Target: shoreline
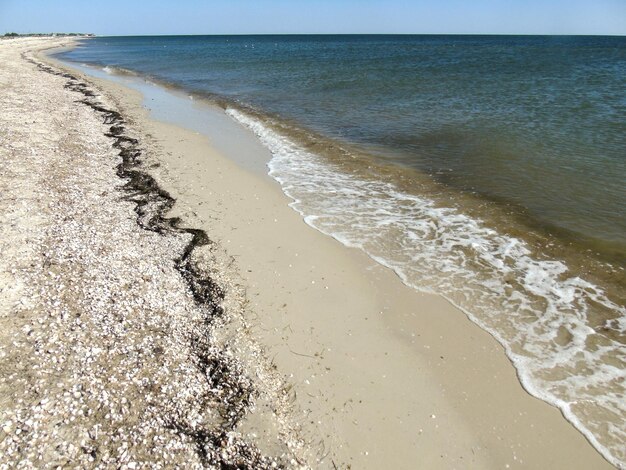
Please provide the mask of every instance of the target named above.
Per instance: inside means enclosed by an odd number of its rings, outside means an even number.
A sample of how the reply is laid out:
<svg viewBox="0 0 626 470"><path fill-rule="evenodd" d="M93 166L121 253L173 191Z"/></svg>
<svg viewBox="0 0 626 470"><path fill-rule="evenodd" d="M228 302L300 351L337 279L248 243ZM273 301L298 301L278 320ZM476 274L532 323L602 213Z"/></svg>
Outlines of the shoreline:
<svg viewBox="0 0 626 470"><path fill-rule="evenodd" d="M459 321L458 316L460 315L463 319L462 324L471 324L471 328L475 328L479 330L481 334L489 338L485 341L489 343L495 343L494 351L497 351L497 354L504 356L505 367L510 368L509 372L512 372L514 377L514 382L513 387L517 386L521 390L523 395L531 400L537 400L541 405L546 406L550 409L555 411L558 416L558 419L565 421L565 425L571 428L575 433L579 432L569 423L563 418L560 411L540 400L530 396L523 389L517 378L516 373L505 354L501 346L497 342L489 333L482 329L466 317L466 314L459 309L453 306L446 300L436 295L424 294L418 293L415 297L419 298L421 303L426 298L425 304L428 309L432 309L433 305L431 302L435 299L434 303L435 307L437 311L436 315L440 314L447 315L453 315L454 319L451 321L441 321L441 319L436 320L441 324L445 324L448 331L454 327L456 321ZM367 254L354 249L348 248L341 244L335 240L328 240L332 244L340 244L339 252L345 252L351 258L350 261L359 265L359 270L364 271L371 271L375 270L385 274L376 274L374 277L378 279L375 281L370 280L370 286L376 282L379 282L381 276L385 278L390 287L384 289L380 289L377 294L377 300L379 300L387 295L387 291L393 291L394 289L403 293L399 296L404 298L399 303L403 309L414 307L416 304L410 305L416 300L412 298L412 294L416 294L411 289L403 284L391 270L382 266L372 266L373 261ZM270 190L279 193L275 195L280 201L281 198L285 206L292 201L281 191L280 185L276 185L276 181L269 177L265 170L262 174L258 174L258 166L256 165L252 168L246 167L244 164L244 173L248 173L252 171L253 175L262 180L267 186L268 184ZM219 121L214 115L211 122L219 128L214 131L216 132L209 131L199 132L206 138L212 139L214 135L221 133L225 126L232 124L228 119L221 123ZM263 160L267 162L270 158L266 148L258 145L258 137L246 129L246 131L256 144L257 152L264 152L266 155ZM231 148L231 153L227 154L226 158L236 162L235 169L241 170L242 163L241 160L234 156L234 153ZM277 233L272 233L270 238L280 238L283 233L292 231L294 227L289 227L289 229L279 229ZM225 246L229 247L231 242L232 234L228 233L223 233L220 238L222 241L226 240ZM235 220L231 217L229 217L230 223L234 226L238 225L236 218L247 211L246 209L243 210L239 209L235 215ZM253 276L247 276L244 272L244 277L249 277L248 282L253 286L262 283L262 280L257 279ZM395 326L401 336L406 336L404 325L399 322L397 322ZM187 196L190 196L189 202L201 200L200 205L203 199L200 195L199 199L197 194L191 195L187 192ZM249 234L243 238L247 242L252 243L251 240L255 234ZM314 229L317 237L328 238L329 237ZM251 249L253 253L246 253L247 257L251 258L257 254L255 249ZM219 153L221 157L224 157L224 151L229 151L222 146ZM220 107L211 112L218 114L224 114ZM106 88L106 83L110 83L109 77L105 77L105 81L101 84ZM219 169L225 172L223 173L227 175L232 168L225 170L220 165ZM297 223L302 221L301 217L296 213L295 222ZM252 272L258 272L263 268L257 264L256 269ZM184 172L184 163L182 166L178 166L178 171ZM479 418L474 412L472 418L474 422ZM440 381L442 378L435 375L434 382ZM194 161L198 166L202 166L205 162ZM279 319L278 323L271 322L275 325L285 325ZM242 253L237 253L236 257L245 256L242 249ZM292 362L287 359L288 367L293 367ZM144 117L150 119L150 113L144 113ZM273 261L269 256L266 261L271 264ZM272 340L271 336L265 339L266 343ZM243 150L241 145L235 150L239 151ZM271 289L272 285L266 285L267 290ZM139 104L136 102L132 104L133 108ZM170 164L174 163L171 159L166 163ZM414 325L415 330L419 330L419 326ZM485 357L485 361L489 361L493 359ZM185 99L182 93L180 93L181 99ZM273 298L270 302L275 304L276 302ZM304 365L300 363L295 367L300 367ZM502 424L502 429L506 428L506 424ZM294 354L293 350L289 349L289 353ZM255 152L249 150L248 154L252 154ZM277 206L275 205L272 212L277 209ZM502 462L503 465L509 465L511 464ZM160 88L157 82L154 86ZM360 462L360 464L367 464L365 460L364 462ZM239 134L238 138L243 138L243 136ZM199 108L203 106L202 104L198 104ZM315 302L315 300L310 298L311 302ZM306 383L307 379L305 378L302 380ZM144 103L144 107L148 105L148 103ZM262 295L260 292L254 295ZM168 93L167 88L164 93ZM152 100L159 99L153 97ZM205 172L205 177L209 176ZM467 396L463 398L467 401ZM447 381L451 378L446 377ZM225 205L226 201L221 203ZM416 341L412 340L410 341L413 343ZM500 440L501 436L496 438ZM257 211L258 208L252 209ZM201 182L199 178L197 182ZM250 197L250 193L246 196ZM277 218L274 222L278 222ZM238 226L238 230L242 229ZM242 244L239 248L243 248ZM251 265L254 261L250 261ZM382 460L379 464L383 464ZM241 173L237 176L242 176ZM432 369L432 364L429 365ZM418 432L421 432L421 427ZM391 307L387 307L386 308L391 309ZM152 106L152 101L150 103ZM440 339L442 338L440 334Z"/></svg>
<svg viewBox="0 0 626 470"><path fill-rule="evenodd" d="M373 263L365 254L345 247L305 225L299 215L288 207L288 199L274 182L239 166L213 148L207 136L151 119L139 94L112 82L82 77L114 103L145 151L143 167L177 201L169 215L181 217L183 226L204 230L232 259L244 288L251 332L294 391L294 404L304 418L298 419L310 446L317 439L309 464L318 469L352 464L353 468L378 468L383 465L409 469L416 462L431 469L470 465L485 468L520 467L611 468L583 437L552 407L525 394L499 344L441 297L412 292L389 270ZM250 132L241 129L239 149L246 148L250 153L267 152ZM216 120L216 134L221 130Z"/></svg>
<svg viewBox="0 0 626 470"><path fill-rule="evenodd" d="M270 157L266 148L260 145L257 136L247 129L243 129L245 133L235 136L239 139L247 139L243 134L248 134L249 142L244 145L238 144L237 148L229 149L221 147L219 152L215 152L210 141L208 148L206 139L212 140L215 139L214 135L221 133L225 127L232 124L230 118L225 116L220 108L214 110L217 114L221 114L225 118L223 122L219 122L219 118L215 116L212 122L216 127L215 131L210 130L208 134L200 132L199 137L197 130L195 133L199 141L188 148L190 153L195 154L193 158L193 162L196 166L196 170L202 172L202 176L197 176L196 181L202 189L202 183L206 181L208 187L214 184L218 185L222 184L224 190L228 192L232 191L232 195L239 193L238 195L241 200L245 201L257 196L257 191L250 192L242 188L237 188L237 192L232 190L233 184L224 184L221 180L228 178L231 180L252 176L254 183L252 183L258 191L260 193L268 190L273 193L272 195L266 194L263 196L271 200L272 206L268 212L265 211L269 208L261 207L265 204L252 204L252 208L250 204L238 204L233 207L229 207L228 204L232 199L228 196L218 203L219 206L224 207L223 217L229 222L227 225L237 228L237 232L241 233L242 227L242 218L251 211L265 209L263 216L257 219L255 223L248 222L248 226L258 224L257 229L253 229L239 237L238 241L234 241L235 234L228 230L223 230L223 224L214 225L210 223L206 224L208 231L213 230L213 233L219 233L218 238L230 253L238 259L244 258L254 268L245 271L256 273L263 272L264 267L274 263L274 257L277 257L279 250L286 248L278 245L287 245L287 240L284 240L285 234L291 233L297 228L291 224L299 225L301 229L297 232L302 232L309 234L311 239L311 243L317 248L323 251L327 249L333 252L332 256L329 256L326 268L331 267L329 271L333 271L332 265L337 263L337 256L341 253L349 263L353 264L352 269L354 270L348 278L354 283L356 277L361 277L365 273L372 272L375 274L364 277L369 277L365 283L361 282L361 289L355 289L354 285L350 286L353 290L353 296L358 297L360 291L371 289L374 284L381 283L384 287L378 286L376 294L371 299L371 303L381 305L382 311L389 310L393 311L397 309L403 311L403 320L396 312L396 318L390 319L393 325L394 335L392 342L386 344L377 351L381 354L385 354L388 352L382 350L386 347L390 348L393 347L397 336L405 336L405 342L408 335L413 335L409 341L413 347L411 360L416 360L415 353L416 348L421 355L423 350L414 347L416 342L414 338L420 334L417 331L423 330L423 326L419 324L419 320L411 325L405 323L409 315L413 316L416 314L410 310L419 310L428 309L429 319L428 323L438 323L439 332L451 331L454 328L463 325L463 329L467 328L467 332L474 330L478 330L476 336L481 348L491 350L489 354L484 354L479 362L489 362L493 361L492 353L496 352L499 356L496 364L490 364L485 368L490 370L490 373L494 369L498 371L496 377L501 375L508 376L513 378L513 382L509 387L516 390L521 393L521 397L515 397L520 399L523 403L524 399L532 401L539 405L538 409L545 407L555 413L556 421L559 421L574 434L578 434L585 441L587 440L569 423L564 419L559 410L549 405L542 401L528 395L519 382L515 371L505 354L501 346L491 335L469 320L464 312L451 305L448 301L437 295L417 293L413 291L402 283L398 277L389 269L377 264L366 254L357 250L348 248L331 238L314 229L310 234L311 228L304 224L300 216L288 207L290 200L282 191L279 185L266 173L260 174L256 171L259 167L251 168L243 168L243 171L239 171L242 164L233 153L240 152L245 149L248 155L252 155L256 152L265 152L264 161L269 161ZM168 158L158 160L160 164L159 168L166 167L170 167L167 175L163 175L163 183L166 187L170 186L172 190L176 191L177 195L176 199L179 201L184 201L192 207L197 204L207 205L210 202L197 191L190 191L186 190L186 186L189 181L185 176L179 177L172 177L173 173L170 169L176 167L178 172L184 174L188 169L184 159L187 155L183 156L181 150L177 158ZM438 357L429 357L427 366L430 370L425 375L430 378L431 384L425 390L421 390L422 393L427 391L427 395L432 402L437 404L438 409L449 407L452 408L448 402L449 397L442 399L437 395L459 385L455 380L451 381L451 377L446 375L439 375L435 369L444 361L441 358L442 355L447 358L446 344L439 344L438 346L441 353ZM466 443L477 438L471 433L473 432L463 428L467 426L467 423L475 424L483 420L485 414L492 408L485 403L481 403L484 407L481 411L473 410L465 410L470 412L471 419L467 419L468 416L459 416L451 412L449 417L451 422L455 423L456 432L462 440L465 440L466 450L469 454L468 447L471 449L472 457L477 453L475 449L481 447L478 445L474 448ZM285 365L283 370L279 365L279 370L284 371L286 374L292 371L306 366L307 361L311 359L309 356L315 357L315 352L313 355L309 354L299 355L303 352L292 349L290 346L281 345L269 353L277 353L273 356L277 364L279 363L277 359L284 355L282 359ZM248 292L251 287L262 286L264 287L257 287L258 291L254 293L255 297L265 296L265 293L275 288L273 281L265 279L264 274L259 277L242 272L244 279L248 284ZM275 328L273 333L263 335L263 328L265 325L260 326L255 332L262 339L261 342L266 345L272 344L276 339L276 333L286 327L285 319L281 317L286 313L279 315L272 315L280 318L268 318L268 322L269 326ZM357 467L372 465L382 465L390 461L382 459L374 463L372 462L371 451L365 450L361 450L360 460L347 460L355 458L350 453L338 454L338 459L350 463ZM487 459L479 464L480 466L501 465L513 465L519 460L520 465L527 465L531 458L527 456L525 458L512 452L506 460L505 455L498 455L497 459L491 460L492 456L490 454ZM281 243L276 243L272 253L265 254L265 263L255 259L258 255L258 246L254 245L259 243L258 236L258 228L265 221L265 228L269 232L263 238L264 244L271 244L270 240L278 239ZM147 103L140 104L140 101L129 102L125 100L125 93L127 89L116 89L116 98L122 102L124 107L131 108L134 112L139 111L142 116L138 119L150 119L150 114L143 108ZM170 151L174 150L170 142L175 138L177 132L182 131L181 127L168 125L160 126L159 123L151 122L155 127L164 134L171 133L173 138L158 142ZM224 173L219 178L220 181L216 181L215 178L210 178L209 174L215 171L217 167L210 168L206 168L207 163L206 159L199 155L203 150L206 152L211 150L219 155L211 155L218 161L217 170ZM352 299L347 301L339 308L333 305L336 312L347 311L354 307L355 300L358 306L366 310L369 306L369 315L374 316L375 312L378 308L374 309L361 299ZM278 304L282 298L280 292L279 295L271 296L264 302L259 302L257 305L261 311L267 311L269 306L273 306ZM490 431L493 433L491 439L502 441L504 436L495 434L498 432L506 433L509 426L515 428L509 423L501 422L499 427L491 427ZM310 307L315 305L318 300L315 295L311 295L304 303L305 305L299 304L299 310L309 310L310 315L314 315L316 309ZM319 381L324 374L324 370L321 366L316 369L313 368L314 372L308 379L306 374L301 374L300 383L307 384L310 378L315 376ZM482 398L485 395L493 394L494 389L501 385L495 379L494 382L489 388L491 393L484 389L479 391L480 387L476 387L475 393ZM439 438L442 442L434 445L434 448L450 447L449 438L440 435L435 437L435 443ZM321 328L320 321L313 325L305 319L302 319L301 324L302 332L307 328ZM295 281L296 286L292 285L285 286L284 289L299 288L303 291L308 290L308 286L302 285L309 281ZM400 454L405 453L399 460L393 463L402 467L406 453L416 450L407 445ZM454 373L466 366L466 356L462 360L457 360L457 364L450 367ZM274 272L279 278L283 278L290 274L293 267L289 267L288 260L282 260L287 266L282 267L287 269L285 273ZM417 429L417 433L421 437L426 424L422 422L420 427L418 420L414 420L413 425L413 429ZM436 465L440 463L436 459L437 456L441 460L441 452L436 451L430 459L430 465ZM297 242L291 251L295 256L292 260L302 254L297 252L304 248ZM441 343L445 336L436 333L427 339L429 343L438 339ZM394 292L393 297L397 296L400 300L390 304L385 299L389 294L389 292ZM466 391L462 391L451 401L462 400L468 400ZM317 261L317 255L311 252L309 262L315 271L315 265ZM388 361L381 368L381 376L385 376L384 372L393 369ZM290 219L289 223L285 223L286 227L280 227L276 228L274 224L282 222L278 219ZM106 90L113 91L106 86L112 82L106 80L97 82ZM385 399L386 394L379 391L372 395L381 400ZM382 413L378 412L372 414L378 414L377 418L380 422L386 419L383 415L390 410L386 410ZM372 328L366 328L367 333L374 338L378 335L377 331L372 332ZM338 381L329 380L327 383L330 389L336 386ZM390 432L393 433L398 431L389 429L386 431L378 430L380 435L386 435ZM301 272L301 276L307 279L307 274L310 275L311 270L306 269ZM299 336L298 345L301 341L305 341L306 335L299 335L295 334L292 336ZM435 413L425 413L424 416L430 419L438 419L430 417L438 415ZM406 368L414 366L410 360L402 364ZM233 255L232 246L235 242L239 244L238 248ZM532 433L536 432L535 424L528 423ZM349 320L345 331L349 331L351 327L355 326ZM272 216L276 216L277 212L281 214L281 217L273 219L273 223L266 223L272 220ZM572 459L572 465L576 464L580 464L579 458ZM425 365L422 357L422 361L416 361L422 369ZM340 447L346 445L338 439L336 445ZM379 326L382 329L389 329L389 325L383 324ZM456 344L463 341L456 337L452 342ZM458 462L462 464L462 460L468 458L467 454L465 457L461 456ZM362 443L367 443L369 439L365 438L359 443L364 447ZM440 319L440 315L450 316L451 318ZM323 288L332 287L333 283L326 280L329 285ZM397 409L396 415L401 416L402 411ZM241 186L247 187L251 183L248 181ZM318 279L323 280L326 276L320 274ZM197 149L197 145L204 145L204 149ZM344 432L352 433L354 431L347 428ZM336 281L337 284L341 284L341 276ZM429 344L423 344L422 347L431 348ZM366 348L366 344L359 344L362 349ZM402 381L398 380L397 386L402 386ZM439 424L434 424L434 429L439 429ZM410 432L411 426L406 426L406 431ZM193 211L199 213L198 218L202 217L201 211ZM316 356L321 357L324 353L318 352ZM482 365L480 366L475 366L475 370L480 370ZM413 384L420 379L414 377ZM451 464L449 461L443 466L447 467ZM406 333L413 327L413 333ZM433 362L440 362L434 368ZM514 422L517 417L510 417ZM397 351L398 357L403 354ZM396 389L395 385L388 390ZM482 445L483 438L481 435L480 441ZM381 455L387 459L389 455ZM224 155L224 152L228 152L230 149L230 153ZM465 347L469 346L466 342L463 346ZM400 377L403 371L398 371ZM319 411L320 416L324 416L321 411ZM157 176L160 169L156 169ZM279 207L286 210L279 211ZM294 362L294 355L298 358ZM507 370L500 370L502 366ZM431 386L438 382L438 386ZM324 273L330 276L331 272ZM157 133L150 132L153 136ZM258 314L257 309L255 309L255 314ZM333 322L329 317L328 322ZM291 328L291 323L286 324ZM459 450L464 445L459 445ZM165 127L169 128L165 133ZM246 149L246 145L249 145L249 149ZM327 431L327 437L331 435ZM596 451L592 447L592 453ZM327 335L332 332L326 331ZM319 396L325 395L320 392ZM367 316L360 319L365 318L367 323ZM345 397L350 395L349 391ZM307 352L314 351L314 348ZM204 107L200 103L199 107ZM166 151L166 156L170 153ZM212 196L216 196L215 191ZM495 396L491 398L495 401ZM434 411L434 407L429 411ZM155 87L159 88L158 83ZM236 163L232 164L233 159ZM528 421L532 420L529 416ZM437 319L432 318L435 315ZM544 453L539 451L538 454ZM179 182L175 180L179 178ZM479 345L471 345L475 347ZM521 416L525 412L521 412ZM587 446L591 447L587 442ZM200 142L205 139L205 142ZM315 283L315 280L310 281ZM365 383L362 387L365 388ZM453 404L458 406L458 403ZM482 343L484 340L486 344ZM205 215L209 218L208 214ZM462 452L457 453L462 454Z"/></svg>
<svg viewBox="0 0 626 470"><path fill-rule="evenodd" d="M480 198L433 194L429 178L414 177L379 166L367 158L341 158L332 143L316 134L306 137L309 132L260 109L246 114L243 106L226 106L228 115L251 129L272 152L269 171L292 199L291 206L301 213L307 223L347 245L365 250L372 259L395 270L405 284L419 291L438 292L464 311L473 321L499 340L517 371L519 380L532 395L555 406L610 460L624 463L620 431L623 412L619 360L623 339L621 335L623 270L596 262L588 251L529 228L527 224L486 203ZM147 107L167 108L170 104L156 105L165 93L155 98L149 94ZM232 159L239 154L226 144L217 150ZM118 80L117 74L131 74L111 67L104 78ZM164 88L174 91L186 89L174 79ZM210 138L215 147L214 133L209 127L198 131ZM89 46L75 57L89 59ZM208 102L225 104L208 92ZM199 103L205 103L198 92L189 96ZM115 59L114 63L127 64L126 54ZM190 127L188 122L173 122L182 127ZM198 111L193 119L206 120ZM154 81L139 74L138 80ZM162 76L168 77L167 69L161 69ZM246 168L245 159L236 160Z"/></svg>
<svg viewBox="0 0 626 470"><path fill-rule="evenodd" d="M224 155L242 169L250 171L275 189L277 180L268 169L271 157L264 146L257 146L257 152L267 154L260 160L267 164L260 172L259 161L255 161L254 152L240 145L235 148L224 144L221 134L230 134L229 138L234 139L231 120L223 118L227 115L245 129L256 142L260 138L250 128L231 116L228 110L212 102L194 101L193 105L189 105L187 93L181 90L148 80L136 75L112 76L96 68L88 67L85 70L88 76L103 79L105 83L115 81L124 86L129 86L144 95L144 106L150 109L150 118L165 121L179 127L190 128L211 140L211 145L215 146L214 139L219 142L219 154ZM284 188L278 188L288 205L297 211L307 225L327 237L331 237L349 251L357 250L364 257L363 266L372 262L379 264L382 270L389 270L394 278L412 292L412 287L402 280L392 267L373 257L364 249L350 248L350 244L337 239L309 222L295 206L297 198L285 193ZM538 398L544 394L536 390L534 395L527 391L534 388L528 384L523 385L524 379L511 363L519 386L532 397L558 410L565 420L586 438L593 442L596 449L603 447L596 441L594 436L581 425L583 431L573 424L578 418L571 414L566 419L565 412L545 398ZM504 341L498 339L497 334L448 298L441 296L447 304L443 311L452 310L456 313L444 313L449 316L461 312L464 317L495 341L509 362L511 360L503 349ZM175 101L182 103L174 114L180 114L184 108L193 112L193 117L184 123L181 119L171 118L164 111L170 106L176 106ZM215 133L209 126L198 126L195 121L207 119L220 130ZM252 163L238 155L237 152L243 152L247 158L254 160ZM426 293L421 295L439 298L439 295ZM165 101L165 105L159 107L157 102L161 100ZM202 116L202 108L207 112ZM242 139L242 135L238 135L236 139ZM371 269L370 265L362 269ZM145 80L145 85L138 83ZM153 107L160 108L155 112ZM380 296L386 296L383 291Z"/></svg>

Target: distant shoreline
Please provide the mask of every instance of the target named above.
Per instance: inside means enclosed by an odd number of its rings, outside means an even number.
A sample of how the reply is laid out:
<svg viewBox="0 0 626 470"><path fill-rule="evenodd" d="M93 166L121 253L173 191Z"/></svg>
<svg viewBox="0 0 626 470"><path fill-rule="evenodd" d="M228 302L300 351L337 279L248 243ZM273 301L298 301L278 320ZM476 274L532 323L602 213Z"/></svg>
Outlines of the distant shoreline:
<svg viewBox="0 0 626 470"><path fill-rule="evenodd" d="M96 37L96 35L92 33L22 33L6 33L0 37L6 39L17 38L27 38L31 37L42 38L75 38Z"/></svg>

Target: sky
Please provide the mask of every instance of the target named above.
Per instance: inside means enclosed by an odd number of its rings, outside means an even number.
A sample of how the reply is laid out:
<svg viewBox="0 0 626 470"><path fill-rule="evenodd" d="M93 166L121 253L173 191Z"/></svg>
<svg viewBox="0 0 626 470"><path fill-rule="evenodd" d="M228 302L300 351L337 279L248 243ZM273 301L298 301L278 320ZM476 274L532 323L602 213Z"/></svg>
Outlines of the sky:
<svg viewBox="0 0 626 470"><path fill-rule="evenodd" d="M103 35L218 34L330 34L334 33L467 34L581 34L626 35L626 0L175 0L0 0L0 33L13 32L86 32Z"/></svg>

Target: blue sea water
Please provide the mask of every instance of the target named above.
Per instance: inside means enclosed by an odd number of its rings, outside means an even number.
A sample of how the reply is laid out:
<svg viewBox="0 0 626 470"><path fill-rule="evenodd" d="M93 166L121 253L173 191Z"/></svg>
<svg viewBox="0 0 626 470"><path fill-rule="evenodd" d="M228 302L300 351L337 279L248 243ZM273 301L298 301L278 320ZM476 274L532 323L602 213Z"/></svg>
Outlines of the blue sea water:
<svg viewBox="0 0 626 470"><path fill-rule="evenodd" d="M178 37L103 37L89 40L61 56L66 60L96 65L115 73L136 73L222 105L231 117L254 131L274 155L268 169L309 224L351 246L359 247L379 262L395 270L407 285L445 295L503 344L528 392L553 404L614 464L625 464L626 418L626 309L624 305L626 243L626 37L460 36L182 36Z"/></svg>

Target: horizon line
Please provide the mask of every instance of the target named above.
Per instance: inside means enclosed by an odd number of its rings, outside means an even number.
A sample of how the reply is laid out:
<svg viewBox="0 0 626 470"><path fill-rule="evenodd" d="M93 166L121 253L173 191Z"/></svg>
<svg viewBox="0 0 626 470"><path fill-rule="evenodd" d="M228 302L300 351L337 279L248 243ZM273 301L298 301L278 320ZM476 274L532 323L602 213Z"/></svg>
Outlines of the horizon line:
<svg viewBox="0 0 626 470"><path fill-rule="evenodd" d="M164 37L187 36L287 36L541 36L564 37L626 37L626 33L620 34L578 33L473 33L459 33L454 33L181 33L149 34L106 34L84 33L85 34L95 34L96 37ZM38 33L28 33L32 35Z"/></svg>
<svg viewBox="0 0 626 470"><path fill-rule="evenodd" d="M434 33L390 33L369 33L365 32L355 33L317 33L313 32L305 33L162 33L140 34L125 33L123 34L101 34L89 32L72 32L52 31L50 32L35 32L15 33L20 36L39 35L55 35L53 34L66 35L72 34L81 35L89 35L93 37L165 37L188 36L211 36L215 37L226 36L537 36L560 37L626 37L626 33L620 34L580 33L475 33L466 33L462 32L444 33L440 32ZM0 37L14 32L16 31L7 31L0 33Z"/></svg>

